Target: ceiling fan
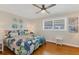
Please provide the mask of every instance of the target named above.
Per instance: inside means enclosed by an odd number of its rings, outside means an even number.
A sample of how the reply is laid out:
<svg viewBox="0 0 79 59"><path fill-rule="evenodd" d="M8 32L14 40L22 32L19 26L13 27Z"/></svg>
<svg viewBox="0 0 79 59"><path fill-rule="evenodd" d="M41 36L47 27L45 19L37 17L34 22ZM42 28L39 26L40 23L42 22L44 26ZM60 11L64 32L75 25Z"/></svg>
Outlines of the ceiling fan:
<svg viewBox="0 0 79 59"><path fill-rule="evenodd" d="M56 6L56 4L52 4L46 7L45 4L42 4L42 7L39 6L35 4L31 4L34 6L40 9L40 11L36 12L37 14L41 12L43 13L47 12L48 13L50 13L46 10L52 7Z"/></svg>

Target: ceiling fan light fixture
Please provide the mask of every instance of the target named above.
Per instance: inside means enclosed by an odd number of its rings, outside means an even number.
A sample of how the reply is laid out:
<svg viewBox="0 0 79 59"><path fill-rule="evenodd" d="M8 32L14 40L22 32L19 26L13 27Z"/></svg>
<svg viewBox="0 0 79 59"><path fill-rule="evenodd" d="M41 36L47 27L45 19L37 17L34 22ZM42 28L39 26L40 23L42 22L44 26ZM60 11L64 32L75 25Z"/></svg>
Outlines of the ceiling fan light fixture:
<svg viewBox="0 0 79 59"><path fill-rule="evenodd" d="M45 13L47 11L43 10L42 9L41 13Z"/></svg>

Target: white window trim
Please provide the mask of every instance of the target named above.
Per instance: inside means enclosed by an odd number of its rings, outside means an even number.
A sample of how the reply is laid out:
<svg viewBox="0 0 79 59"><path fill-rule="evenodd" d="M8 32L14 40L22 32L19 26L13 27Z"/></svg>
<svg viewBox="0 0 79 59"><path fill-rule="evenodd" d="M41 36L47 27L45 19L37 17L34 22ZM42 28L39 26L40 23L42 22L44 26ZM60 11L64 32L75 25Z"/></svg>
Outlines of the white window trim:
<svg viewBox="0 0 79 59"><path fill-rule="evenodd" d="M64 24L64 29L52 29L55 31L63 31L67 30L67 18L60 18L52 20L54 21L55 20L59 20L63 19L65 23ZM54 24L54 23L53 22L53 24Z"/></svg>
<svg viewBox="0 0 79 59"><path fill-rule="evenodd" d="M43 30L48 30L52 31L53 29L54 28L50 29L44 29L44 22L47 21L53 21L49 19L50 20L46 19L45 20L44 19L42 23L43 25Z"/></svg>
<svg viewBox="0 0 79 59"><path fill-rule="evenodd" d="M54 31L66 31L67 29L67 22L68 24L67 19L65 16L65 18L61 18L53 19L54 18L48 19L44 19L42 22L43 26L43 30L47 30ZM65 23L64 24L64 29L54 29L54 27L51 29L44 29L44 22L47 21L52 21L54 26L54 20L61 20L59 19L63 19Z"/></svg>

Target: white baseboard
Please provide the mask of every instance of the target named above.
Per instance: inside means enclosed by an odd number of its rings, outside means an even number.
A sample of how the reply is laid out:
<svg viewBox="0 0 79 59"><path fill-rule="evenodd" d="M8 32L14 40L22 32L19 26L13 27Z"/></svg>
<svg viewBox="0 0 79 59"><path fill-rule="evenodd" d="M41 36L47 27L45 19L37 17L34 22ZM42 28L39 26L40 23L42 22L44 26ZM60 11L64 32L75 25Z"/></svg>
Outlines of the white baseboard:
<svg viewBox="0 0 79 59"><path fill-rule="evenodd" d="M65 45L75 47L79 48L79 45L67 43L62 43Z"/></svg>
<svg viewBox="0 0 79 59"><path fill-rule="evenodd" d="M62 43L65 45L75 47L79 48L79 45L68 43ZM57 42L53 41L46 40L46 41L54 43L55 43Z"/></svg>

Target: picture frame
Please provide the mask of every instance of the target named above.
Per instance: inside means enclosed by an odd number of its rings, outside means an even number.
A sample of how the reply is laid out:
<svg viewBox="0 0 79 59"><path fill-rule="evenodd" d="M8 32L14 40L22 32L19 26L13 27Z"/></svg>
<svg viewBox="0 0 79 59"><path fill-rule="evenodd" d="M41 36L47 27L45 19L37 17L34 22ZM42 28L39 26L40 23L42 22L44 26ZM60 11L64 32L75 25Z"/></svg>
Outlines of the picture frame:
<svg viewBox="0 0 79 59"><path fill-rule="evenodd" d="M68 31L71 33L77 33L78 31L78 19L79 17L69 17L68 20Z"/></svg>

